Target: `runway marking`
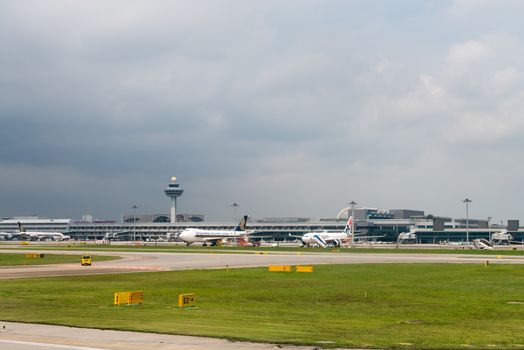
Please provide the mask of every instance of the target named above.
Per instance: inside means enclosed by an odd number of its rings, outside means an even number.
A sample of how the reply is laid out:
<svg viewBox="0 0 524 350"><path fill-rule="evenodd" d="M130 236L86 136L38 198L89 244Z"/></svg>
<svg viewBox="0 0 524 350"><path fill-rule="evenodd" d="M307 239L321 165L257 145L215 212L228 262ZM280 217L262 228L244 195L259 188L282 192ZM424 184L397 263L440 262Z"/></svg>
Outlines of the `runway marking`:
<svg viewBox="0 0 524 350"><path fill-rule="evenodd" d="M4 340L0 339L0 343L15 344L23 345L27 345L43 347L74 350L111 350L107 348L101 348L85 347L69 345L52 344L48 343L32 342L25 341L9 340Z"/></svg>
<svg viewBox="0 0 524 350"><path fill-rule="evenodd" d="M151 267L145 266L103 266L105 267L100 267L98 268L102 270L105 269L118 269L137 270L156 271L167 271L168 269L169 268L152 266Z"/></svg>

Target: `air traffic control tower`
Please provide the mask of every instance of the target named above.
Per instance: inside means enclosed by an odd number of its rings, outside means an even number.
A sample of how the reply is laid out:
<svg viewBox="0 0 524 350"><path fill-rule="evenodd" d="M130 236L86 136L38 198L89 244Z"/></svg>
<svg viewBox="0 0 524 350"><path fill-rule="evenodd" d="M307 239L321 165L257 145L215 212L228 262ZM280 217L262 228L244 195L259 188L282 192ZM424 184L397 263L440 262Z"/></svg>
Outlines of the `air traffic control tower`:
<svg viewBox="0 0 524 350"><path fill-rule="evenodd" d="M177 198L182 195L183 191L183 190L176 182L176 177L173 176L168 186L164 191L166 195L167 196L171 198L171 203L170 220L171 224L176 222L176 210Z"/></svg>

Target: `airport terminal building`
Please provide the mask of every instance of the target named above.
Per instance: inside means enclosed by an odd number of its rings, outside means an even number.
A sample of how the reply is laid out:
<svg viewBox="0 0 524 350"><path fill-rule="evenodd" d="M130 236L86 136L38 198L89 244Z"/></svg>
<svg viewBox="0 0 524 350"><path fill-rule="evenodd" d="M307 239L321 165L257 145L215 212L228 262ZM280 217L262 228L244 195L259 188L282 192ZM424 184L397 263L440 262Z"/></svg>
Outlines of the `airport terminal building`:
<svg viewBox="0 0 524 350"><path fill-rule="evenodd" d="M370 236L369 240L384 242L428 243L459 242L481 238L492 240L493 234L507 231L514 242L524 242L524 229L520 229L518 220L508 220L508 225L504 227L487 224L487 220L461 219L427 216L422 211L400 210L381 211L370 208L354 209L356 236ZM71 239L80 241L95 240L122 241L177 241L177 234L188 228L215 229L232 229L237 222L206 222L203 215L186 215L190 220L172 223L162 214L143 214L132 217L124 215L121 222L93 220L45 219L34 217L17 217L0 220L0 232L15 233L19 231L18 223L22 224L27 231L60 232L71 237ZM325 230L342 231L347 223L347 211L335 218L312 220L308 218L277 218L249 219L247 228L256 232L250 237L254 240L277 241L291 241L308 232Z"/></svg>

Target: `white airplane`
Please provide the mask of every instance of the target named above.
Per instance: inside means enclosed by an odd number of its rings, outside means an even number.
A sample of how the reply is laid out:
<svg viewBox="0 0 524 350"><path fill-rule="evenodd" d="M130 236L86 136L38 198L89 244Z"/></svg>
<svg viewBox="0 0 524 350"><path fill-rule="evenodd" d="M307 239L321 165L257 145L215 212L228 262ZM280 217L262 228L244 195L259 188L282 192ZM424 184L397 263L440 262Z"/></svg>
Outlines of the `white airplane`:
<svg viewBox="0 0 524 350"><path fill-rule="evenodd" d="M0 240L10 240L13 236L13 234L5 232L0 232Z"/></svg>
<svg viewBox="0 0 524 350"><path fill-rule="evenodd" d="M509 244L513 242L513 235L509 234L507 230L503 230L499 232L494 232L491 237L491 243L496 244Z"/></svg>
<svg viewBox="0 0 524 350"><path fill-rule="evenodd" d="M27 231L20 222L18 222L19 230L18 234L12 235L23 239L32 240L51 240L58 241L69 240L71 237L63 234L64 233L56 232L31 231Z"/></svg>
<svg viewBox="0 0 524 350"><path fill-rule="evenodd" d="M195 228L189 228L182 231L178 236L181 240L185 242L188 246L193 243L200 242L205 246L209 245L214 246L219 245L223 242L233 239L233 240L244 239L248 235L255 233L252 231L246 231L247 215L245 215L241 220L234 230L211 230Z"/></svg>
<svg viewBox="0 0 524 350"><path fill-rule="evenodd" d="M343 231L328 231L326 230L318 232L311 232L304 234L301 238L304 245L308 246L312 244L317 244L324 248L330 245L335 246L339 246L343 243L348 242L353 238L352 227L351 229L353 218L350 216L345 227Z"/></svg>

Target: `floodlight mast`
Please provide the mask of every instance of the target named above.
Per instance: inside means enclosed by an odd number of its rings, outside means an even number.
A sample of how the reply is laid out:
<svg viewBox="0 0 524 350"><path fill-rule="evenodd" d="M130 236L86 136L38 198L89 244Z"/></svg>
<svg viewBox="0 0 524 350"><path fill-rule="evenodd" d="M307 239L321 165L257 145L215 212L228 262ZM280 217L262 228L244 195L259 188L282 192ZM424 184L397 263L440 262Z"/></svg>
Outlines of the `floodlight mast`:
<svg viewBox="0 0 524 350"><path fill-rule="evenodd" d="M492 241L491 230L491 221L492 217L490 216L489 215L487 219L488 221L488 235L490 243Z"/></svg>
<svg viewBox="0 0 524 350"><path fill-rule="evenodd" d="M350 204L351 208L351 218L352 216L351 225L351 235L352 233L351 242L351 248L355 247L354 246L355 230L355 225L354 208L356 204L357 206L357 204L354 200L347 204Z"/></svg>
<svg viewBox="0 0 524 350"><path fill-rule="evenodd" d="M466 204L466 240L469 244L469 206L467 205L473 201L468 198L464 199L466 200L461 201Z"/></svg>
<svg viewBox="0 0 524 350"><path fill-rule="evenodd" d="M235 202L230 206L233 207L234 215L234 222L238 221L237 220L237 209L240 205L237 203Z"/></svg>
<svg viewBox="0 0 524 350"><path fill-rule="evenodd" d="M133 204L131 208L133 209L133 241L135 244L136 240L136 209L139 207L135 204Z"/></svg>

